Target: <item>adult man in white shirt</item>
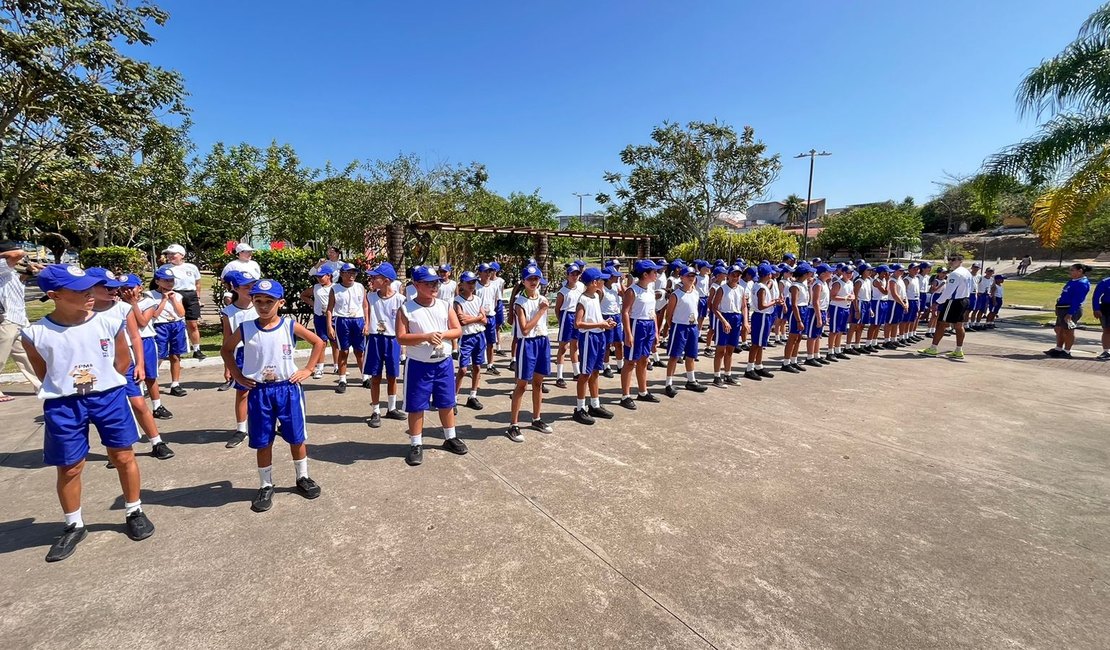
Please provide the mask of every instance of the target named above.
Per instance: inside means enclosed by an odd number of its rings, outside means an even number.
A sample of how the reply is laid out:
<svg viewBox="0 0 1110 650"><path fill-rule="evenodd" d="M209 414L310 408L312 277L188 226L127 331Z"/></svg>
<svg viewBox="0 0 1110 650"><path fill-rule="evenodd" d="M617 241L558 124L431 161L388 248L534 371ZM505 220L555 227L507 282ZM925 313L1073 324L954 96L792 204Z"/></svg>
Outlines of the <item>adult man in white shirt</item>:
<svg viewBox="0 0 1110 650"><path fill-rule="evenodd" d="M962 268L963 256L959 254L954 254L949 257L949 270L946 282L938 300L938 321L931 345L919 351L923 355L933 357L938 356L937 346L944 337L946 322L955 329L956 342L955 350L947 354L948 358L961 360L965 357L962 348L965 336L964 322L968 307L969 298L974 290L974 278L967 269Z"/></svg>
<svg viewBox="0 0 1110 650"><path fill-rule="evenodd" d="M176 243L167 247L163 252L168 262L159 268L167 268L174 277L174 292L180 296L185 310L186 327L193 358L202 360L207 357L200 351L200 340L199 323L201 316L201 307L197 292L197 284L201 278L200 270L193 264L184 262L186 252L183 246Z"/></svg>
<svg viewBox="0 0 1110 650"><path fill-rule="evenodd" d="M252 259L254 250L249 244L240 242L234 249L237 258L228 262L224 267L220 275L221 279L225 277L230 271L237 271L249 273L253 277L257 279L262 278L260 267L258 263Z"/></svg>
<svg viewBox="0 0 1110 650"><path fill-rule="evenodd" d="M30 275L16 271L16 266L23 261L25 254L20 246L12 242L0 242L0 367L4 366L9 357L14 361L18 369L37 391L41 387L41 383L36 376L22 345L21 330L29 325L25 307L25 295L24 282ZM12 401L12 397L0 392L0 402ZM29 264L28 270L35 271L38 267Z"/></svg>

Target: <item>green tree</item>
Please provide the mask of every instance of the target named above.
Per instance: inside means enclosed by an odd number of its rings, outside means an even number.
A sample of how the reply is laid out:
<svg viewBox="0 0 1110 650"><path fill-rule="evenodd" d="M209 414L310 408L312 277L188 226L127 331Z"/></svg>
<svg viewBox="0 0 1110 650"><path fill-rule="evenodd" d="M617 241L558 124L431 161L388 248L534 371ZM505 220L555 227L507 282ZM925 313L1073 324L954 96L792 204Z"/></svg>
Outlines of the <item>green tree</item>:
<svg viewBox="0 0 1110 650"><path fill-rule="evenodd" d="M754 129L747 125L739 135L731 126L717 122L693 122L684 126L666 121L652 130L650 145L628 145L621 153L621 162L629 168L627 174L606 172L604 179L613 185L615 198L648 215L654 215L667 208L676 209L689 216L687 239L695 239L704 253L709 233L717 214L724 211L741 211L763 194L768 185L776 178L781 166L778 155L766 156L766 145L755 138ZM594 198L603 205L613 200L608 194L599 194Z"/></svg>
<svg viewBox="0 0 1110 650"><path fill-rule="evenodd" d="M908 247L919 245L922 225L918 211L912 204L887 202L879 205L851 209L833 216L826 216L822 221L823 229L817 239L818 245L830 252L845 248L856 255L875 248L901 245Z"/></svg>
<svg viewBox="0 0 1110 650"><path fill-rule="evenodd" d="M720 258L730 262L739 257L755 263L761 260L780 260L785 253L799 253L798 238L774 226L765 226L751 231L740 233L732 233L723 228L714 228L708 237L704 256L710 259ZM692 260L699 256L699 242L689 241L670 248L668 253L672 259L677 258Z"/></svg>
<svg viewBox="0 0 1110 650"><path fill-rule="evenodd" d="M788 226L796 225L806 212L806 201L796 194L790 194L784 201L780 212Z"/></svg>
<svg viewBox="0 0 1110 650"><path fill-rule="evenodd" d="M0 230L0 236L7 236L20 217L20 202L37 184L58 182L60 174L92 169L129 149L139 136L166 118L184 115L184 91L180 75L123 54L118 45L152 45L151 24L163 26L169 16L150 2L101 2L97 0L19 0L0 4Z"/></svg>

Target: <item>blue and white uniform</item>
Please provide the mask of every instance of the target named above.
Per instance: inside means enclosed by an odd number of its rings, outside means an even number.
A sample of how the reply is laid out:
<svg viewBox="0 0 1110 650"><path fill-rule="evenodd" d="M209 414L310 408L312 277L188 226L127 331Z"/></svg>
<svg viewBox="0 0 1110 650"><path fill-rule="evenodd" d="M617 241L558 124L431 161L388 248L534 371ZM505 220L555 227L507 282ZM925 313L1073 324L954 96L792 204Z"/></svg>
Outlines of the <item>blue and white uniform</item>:
<svg viewBox="0 0 1110 650"><path fill-rule="evenodd" d="M495 326L498 331L505 322L504 296L505 280L499 276L491 279L490 283L493 287L495 298L495 306L493 311Z"/></svg>
<svg viewBox="0 0 1110 650"><path fill-rule="evenodd" d="M168 300L161 312L153 318L156 335L156 340L160 359L167 359L170 355L183 356L188 351L184 316L178 316L175 304L182 304L182 297L175 292L172 299ZM150 291L149 294L155 306L161 303L163 296L159 291Z"/></svg>
<svg viewBox="0 0 1110 650"><path fill-rule="evenodd" d="M544 305L549 305L548 299L539 292L535 298L529 298L523 290L516 297L514 306L520 306L523 312L523 318L519 313L514 316L514 335L517 340L516 363L516 379L530 381L537 374L544 376L550 374L550 341L548 337L548 327L546 315L538 320L536 326L530 330L524 330L524 326L537 312Z"/></svg>
<svg viewBox="0 0 1110 650"><path fill-rule="evenodd" d="M157 335L154 324L154 319L150 318L145 327L141 327L139 331L142 341L144 360L144 375L146 380L157 380L160 356L157 344ZM144 313L149 309L156 307L159 302L145 294L138 302L139 310Z"/></svg>
<svg viewBox="0 0 1110 650"><path fill-rule="evenodd" d="M559 291L563 298L559 320L558 342L565 343L575 339L576 335L574 326L575 318L575 311L579 300L586 287L580 282L576 281L574 287L569 287L565 282Z"/></svg>
<svg viewBox="0 0 1110 650"><path fill-rule="evenodd" d="M726 282L720 286L717 292L719 299L717 310L720 314L720 318L727 322L731 328L729 332L724 331L723 323L719 320L716 325L716 342L718 346L738 347L740 343L741 331L743 323L743 305L746 298L747 290L744 283L738 283L734 288Z"/></svg>
<svg viewBox="0 0 1110 650"><path fill-rule="evenodd" d="M462 326L462 334L459 344L459 367L480 366L484 363L487 342L485 333L487 328L486 323L478 322ZM475 293L468 299L460 295L456 296L453 300L455 307L463 314L469 317L475 317L479 316L483 307L482 299Z"/></svg>
<svg viewBox="0 0 1110 650"><path fill-rule="evenodd" d="M406 412L413 413L427 410L429 402L434 409L453 408L456 404L455 396L456 390L454 369L451 357L451 344L445 340L438 347L427 342L406 346L405 393L404 403ZM409 298L400 309L407 320L408 332L417 334L448 331L449 327L449 304L435 298L430 306L425 306Z"/></svg>
<svg viewBox="0 0 1110 650"><path fill-rule="evenodd" d="M908 305L907 312L903 322L917 322L920 311L920 304L919 299L921 292L921 282L922 278L918 275L906 276L904 279L906 286L906 294Z"/></svg>
<svg viewBox="0 0 1110 650"><path fill-rule="evenodd" d="M626 362L633 362L650 356L655 343L657 334L655 316L655 287L644 288L637 284L633 284L630 288L633 300L629 313L631 331L625 335L631 338L632 347L624 346L624 355Z"/></svg>
<svg viewBox="0 0 1110 650"><path fill-rule="evenodd" d="M699 273L696 278L695 282L695 286L698 296L698 302L697 317L700 322L707 317L709 312L708 307L708 299L711 280L708 274Z"/></svg>
<svg viewBox="0 0 1110 650"><path fill-rule="evenodd" d="M332 311L337 342L340 350L345 352L353 348L356 353L363 352L365 348L365 338L363 334L363 329L365 325L365 315L363 307L366 297L365 287L356 281L349 287L337 284L331 286L331 292L334 297L334 303Z"/></svg>
<svg viewBox="0 0 1110 650"><path fill-rule="evenodd" d="M612 319L617 326L605 332L608 345L616 344L623 345L623 326L621 314L623 298L618 282L611 286L604 286L601 293L601 312L604 319Z"/></svg>
<svg viewBox="0 0 1110 650"><path fill-rule="evenodd" d="M326 343L331 342L328 325L326 312L329 299L333 285L324 286L318 283L312 287L313 295L313 326L315 334Z"/></svg>
<svg viewBox="0 0 1110 650"><path fill-rule="evenodd" d="M860 277L854 281L855 287L856 304L859 314L852 313L852 322L856 324L867 325L871 325L876 324L872 303L873 292L873 279Z"/></svg>
<svg viewBox="0 0 1110 650"><path fill-rule="evenodd" d="M604 366L605 351L608 343L607 331L599 328L576 329L581 373L588 375L602 370ZM597 293L593 296L583 293L579 298L578 303L583 309L583 321L590 323L600 323L604 321L601 310L600 297Z"/></svg>
<svg viewBox="0 0 1110 650"><path fill-rule="evenodd" d="M809 339L822 338L824 329L828 316L828 309L831 301L828 284L819 278L815 278L811 288L812 293L817 294L816 303L811 305L811 316L807 325L805 337ZM822 290L816 291L817 287Z"/></svg>
<svg viewBox="0 0 1110 650"><path fill-rule="evenodd" d="M853 291L850 282L841 278L834 278L829 287L829 299L828 322L830 333L837 334L847 333L851 306L849 298Z"/></svg>
<svg viewBox="0 0 1110 650"><path fill-rule="evenodd" d="M890 322L895 324L905 322L908 310L903 304L907 299L908 294L906 285L903 278L892 278L890 284L893 302L892 315Z"/></svg>
<svg viewBox="0 0 1110 650"><path fill-rule="evenodd" d="M243 357L242 374L257 383L247 394L248 428L248 442L251 449L268 448L274 442L279 422L281 437L291 445L303 443L306 439L305 399L302 387L288 380L298 370L293 357L295 349L294 319L283 315L278 323L266 330L259 327L257 319L244 320L239 326L243 343Z"/></svg>
<svg viewBox="0 0 1110 650"><path fill-rule="evenodd" d="M697 323L699 304L699 294L696 289L688 293L679 287L671 294L677 299L672 314L668 340L668 357L673 358L684 357L694 359L698 357L698 328Z"/></svg>
<svg viewBox="0 0 1110 650"><path fill-rule="evenodd" d="M245 321L258 319L258 315L256 310L253 305L245 308L240 308L233 303L225 306L221 310L221 315L228 320L230 333L236 332ZM244 350L242 343L236 346L235 355L235 361L238 368L242 370L243 366ZM234 386L235 390L244 391L249 390L235 381Z"/></svg>
<svg viewBox="0 0 1110 650"><path fill-rule="evenodd" d="M387 378L396 378L400 372L400 346L397 340L395 331L397 313L405 301L404 297L395 292L389 298L382 298L376 291L368 296L370 323L370 331L366 343L367 351L363 371L366 376L378 376L384 372Z"/></svg>
<svg viewBox="0 0 1110 650"><path fill-rule="evenodd" d="M790 294L796 293L796 297L791 295L792 301L797 310L797 315L794 308L790 309L789 318L790 333L807 338L813 317L813 311L810 305L810 291L805 281L792 281L790 285Z"/></svg>
<svg viewBox="0 0 1110 650"><path fill-rule="evenodd" d="M127 322L129 314L132 310L130 304L121 301L117 301L107 309L96 313L99 317L117 320L119 328L123 330L128 339L131 363L125 375L128 381L125 385L125 391L128 397L141 397L143 393L138 381L136 381L134 373L135 369L135 357L130 345L130 336L127 332ZM144 355L144 366L146 365Z"/></svg>
<svg viewBox="0 0 1110 650"><path fill-rule="evenodd" d="M487 316L487 322L484 327L484 331L487 345L493 345L497 339L496 307L500 296L498 285L492 280L484 285L480 282L476 283L476 294L481 302L481 306L485 308Z"/></svg>
<svg viewBox="0 0 1110 650"><path fill-rule="evenodd" d="M882 283L885 292L877 290L873 292L872 302L875 303L876 324L883 325L891 324L894 310L894 299L891 286L893 278L885 278L887 279L875 278L876 288Z"/></svg>
<svg viewBox="0 0 1110 650"><path fill-rule="evenodd" d="M749 308L751 321L751 342L753 346L766 347L769 342L771 330L774 324L776 307L775 302L777 298L774 294L776 287L776 283L772 281L767 283L757 283L751 304ZM760 309L761 302L769 303L768 307Z"/></svg>

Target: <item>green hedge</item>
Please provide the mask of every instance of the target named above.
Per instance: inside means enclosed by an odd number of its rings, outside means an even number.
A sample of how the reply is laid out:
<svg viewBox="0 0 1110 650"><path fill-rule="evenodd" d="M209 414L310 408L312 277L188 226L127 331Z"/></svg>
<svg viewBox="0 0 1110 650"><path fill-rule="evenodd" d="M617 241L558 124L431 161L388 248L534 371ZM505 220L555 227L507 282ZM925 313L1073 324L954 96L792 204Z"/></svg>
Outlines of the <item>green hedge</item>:
<svg viewBox="0 0 1110 650"><path fill-rule="evenodd" d="M799 250L797 237L774 226L766 226L748 232L740 233L730 233L722 228L714 228L709 234L704 259L711 260L720 258L731 264L738 256L750 261L766 259L773 262L779 261L786 252L797 254ZM689 261L700 257L697 242L686 242L669 250L669 259L679 258Z"/></svg>
<svg viewBox="0 0 1110 650"><path fill-rule="evenodd" d="M297 297L301 291L314 284L309 272L318 260L318 256L312 251L298 248L287 248L279 250L259 250L254 253L253 258L259 265L264 278L275 280L282 284L285 291L286 303L283 313L295 314L304 323L311 319L311 305L304 306ZM222 305L223 283L217 279L224 266L236 256L225 254L209 258L212 271L217 278L213 285L213 299L216 305Z"/></svg>
<svg viewBox="0 0 1110 650"><path fill-rule="evenodd" d="M86 268L95 267L102 267L117 273L133 273L141 275L147 266L147 258L142 251L133 248L116 246L111 247L89 248L80 252L79 257L80 265Z"/></svg>

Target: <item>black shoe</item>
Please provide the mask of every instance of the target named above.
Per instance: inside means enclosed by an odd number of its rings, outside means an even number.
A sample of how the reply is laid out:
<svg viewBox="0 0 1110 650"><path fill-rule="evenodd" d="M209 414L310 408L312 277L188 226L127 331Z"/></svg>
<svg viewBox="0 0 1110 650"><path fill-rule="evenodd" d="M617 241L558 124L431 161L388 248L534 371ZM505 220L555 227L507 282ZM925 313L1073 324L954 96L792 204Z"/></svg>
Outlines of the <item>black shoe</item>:
<svg viewBox="0 0 1110 650"><path fill-rule="evenodd" d="M797 370L801 372L807 372L807 368L802 365L798 363L792 363L791 365Z"/></svg>
<svg viewBox="0 0 1110 650"><path fill-rule="evenodd" d="M740 382L734 376L730 374L726 374L723 379L724 383L728 385L739 385Z"/></svg>
<svg viewBox="0 0 1110 650"><path fill-rule="evenodd" d="M662 361L660 360L656 360L652 363L652 367L661 368L665 368L666 364Z"/></svg>
<svg viewBox="0 0 1110 650"><path fill-rule="evenodd" d="M542 433L549 434L553 433L552 427L541 419L534 419L530 425L532 429L539 431Z"/></svg>
<svg viewBox="0 0 1110 650"><path fill-rule="evenodd" d="M585 409L580 409L576 408L571 419L581 424L588 425L592 425L595 423L595 419L591 416L588 413Z"/></svg>
<svg viewBox="0 0 1110 650"><path fill-rule="evenodd" d="M613 368L607 367L602 371L601 375L607 378L612 378L614 377L614 373L612 369Z"/></svg>
<svg viewBox="0 0 1110 650"><path fill-rule="evenodd" d="M1054 349L1044 350L1044 354L1052 358L1058 358L1062 354L1062 350Z"/></svg>
<svg viewBox="0 0 1110 650"><path fill-rule="evenodd" d="M465 404L466 408L468 408L481 411L484 407L477 397L469 397Z"/></svg>
<svg viewBox="0 0 1110 650"><path fill-rule="evenodd" d="M774 378L774 374L769 371L761 368L762 369L756 369L756 374L763 378Z"/></svg>
<svg viewBox="0 0 1110 650"><path fill-rule="evenodd" d="M831 365L832 361L826 357L822 357L818 356L813 359L815 360L822 365Z"/></svg>
<svg viewBox="0 0 1110 650"><path fill-rule="evenodd" d="M79 528L74 524L70 524L64 528L62 534L51 546L46 557L46 562L55 562L63 560L67 558L75 552L77 544L86 538L87 534L87 529L83 526Z"/></svg>
<svg viewBox="0 0 1110 650"><path fill-rule="evenodd" d="M664 395L670 398L674 398L677 394L677 390L671 385L669 384L665 386L663 391Z"/></svg>
<svg viewBox="0 0 1110 650"><path fill-rule="evenodd" d="M791 374L799 374L799 369L794 368L793 364L785 364L780 367L780 372L785 372Z"/></svg>
<svg viewBox="0 0 1110 650"><path fill-rule="evenodd" d="M818 368L822 367L822 364L814 358L808 358L804 363L805 366L814 367Z"/></svg>
<svg viewBox="0 0 1110 650"><path fill-rule="evenodd" d="M652 403L659 403L660 400L654 395L649 393L642 395L637 395L636 400L638 401Z"/></svg>
<svg viewBox="0 0 1110 650"><path fill-rule="evenodd" d="M464 455L468 453L468 446L460 439L456 437L444 441L443 446L445 450L458 455Z"/></svg>
<svg viewBox="0 0 1110 650"><path fill-rule="evenodd" d="M514 442L523 442L524 440L521 430L519 426L514 424L510 426L506 434L509 439Z"/></svg>
<svg viewBox="0 0 1110 650"><path fill-rule="evenodd" d="M207 358L205 354L199 349L193 352L192 357L198 361L202 361Z"/></svg>
<svg viewBox="0 0 1110 650"><path fill-rule="evenodd" d="M251 504L251 510L255 512L267 512L272 506L272 500L274 492L274 488L271 484L270 486L265 486L260 488L257 493Z"/></svg>
<svg viewBox="0 0 1110 650"><path fill-rule="evenodd" d="M762 381L762 377L754 370L744 371L743 377L747 379L755 381Z"/></svg>
<svg viewBox="0 0 1110 650"><path fill-rule="evenodd" d="M882 344L882 349L894 350L898 349L898 346L894 343L889 341Z"/></svg>
<svg viewBox="0 0 1110 650"><path fill-rule="evenodd" d="M363 388L370 388L370 385L371 381L369 377L364 377L362 380L361 384Z"/></svg>
<svg viewBox="0 0 1110 650"><path fill-rule="evenodd" d="M712 382L712 386L719 388L727 388L721 376L715 376Z"/></svg>
<svg viewBox="0 0 1110 650"><path fill-rule="evenodd" d="M335 393L342 394L346 392L347 388L347 382L339 382L335 389Z"/></svg>
<svg viewBox="0 0 1110 650"><path fill-rule="evenodd" d="M848 348L845 353L848 355L857 356L861 355L862 354L860 350L856 348Z"/></svg>
<svg viewBox="0 0 1110 650"><path fill-rule="evenodd" d="M511 372L515 372L517 368L517 365L515 360L510 361L510 362L508 366L508 370Z"/></svg>
<svg viewBox="0 0 1110 650"><path fill-rule="evenodd" d="M373 412L366 422L368 427L373 428L379 428L381 425L381 418L380 413Z"/></svg>
<svg viewBox="0 0 1110 650"><path fill-rule="evenodd" d="M554 382L554 386L557 388L563 389L567 387L567 384L565 380L561 378L559 378Z"/></svg>
<svg viewBox="0 0 1110 650"><path fill-rule="evenodd" d="M1066 350L1060 352L1057 356L1057 358L1066 359L1071 359L1073 358L1070 352Z"/></svg>
<svg viewBox="0 0 1110 650"><path fill-rule="evenodd" d="M157 419L172 419L173 415L164 405L160 405L159 407L152 412L153 417Z"/></svg>
<svg viewBox="0 0 1110 650"><path fill-rule="evenodd" d="M131 513L126 518L126 527L128 537L134 541L141 541L146 539L153 535L155 531L154 525L150 521L141 509Z"/></svg>
<svg viewBox="0 0 1110 650"><path fill-rule="evenodd" d="M700 393L707 391L708 387L705 385L703 385L696 381L687 381L685 385L685 389L689 391Z"/></svg>
<svg viewBox="0 0 1110 650"><path fill-rule="evenodd" d="M636 410L637 406L635 402L631 396L627 396L620 399L619 405L624 408L630 410Z"/></svg>
<svg viewBox="0 0 1110 650"><path fill-rule="evenodd" d="M502 357L507 356L507 352L503 350L495 350L495 356L499 356Z"/></svg>
<svg viewBox="0 0 1110 650"><path fill-rule="evenodd" d="M314 480L306 476L296 480L296 490L306 499L314 499L320 496L321 492L321 488Z"/></svg>
<svg viewBox="0 0 1110 650"><path fill-rule="evenodd" d="M409 466L417 466L423 463L423 456L422 445L411 445L407 453L405 461Z"/></svg>
<svg viewBox="0 0 1110 650"><path fill-rule="evenodd" d="M160 460L167 460L173 458L175 454L165 441L153 445L151 455Z"/></svg>
<svg viewBox="0 0 1110 650"><path fill-rule="evenodd" d="M398 420L402 421L407 420L407 415L399 409L395 408L394 409L387 411L384 417L391 420Z"/></svg>
<svg viewBox="0 0 1110 650"><path fill-rule="evenodd" d="M171 387L169 394L175 397L183 397L187 395L186 390L179 385Z"/></svg>
<svg viewBox="0 0 1110 650"><path fill-rule="evenodd" d="M595 418L610 419L614 417L613 413L602 406L590 406L587 411L589 415Z"/></svg>
<svg viewBox="0 0 1110 650"><path fill-rule="evenodd" d="M833 359L836 360L836 359L843 360L849 360L850 358L846 353L842 352L838 352L833 355Z"/></svg>
<svg viewBox="0 0 1110 650"><path fill-rule="evenodd" d="M247 433L245 432L237 431L234 432L225 445L225 448L234 448L238 446L243 442L246 437Z"/></svg>
<svg viewBox="0 0 1110 650"><path fill-rule="evenodd" d="M484 373L495 376L500 376L500 372L495 366L491 364L486 367Z"/></svg>

